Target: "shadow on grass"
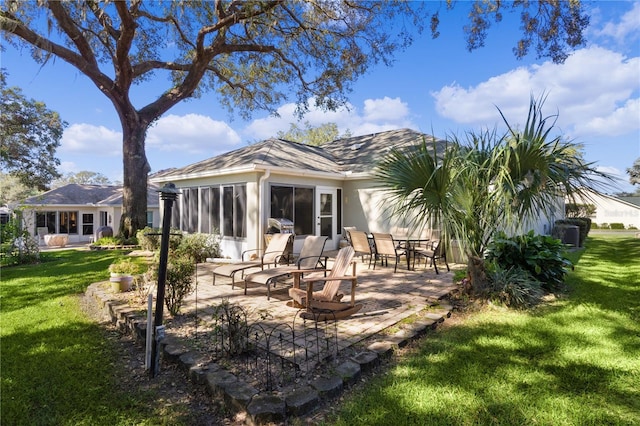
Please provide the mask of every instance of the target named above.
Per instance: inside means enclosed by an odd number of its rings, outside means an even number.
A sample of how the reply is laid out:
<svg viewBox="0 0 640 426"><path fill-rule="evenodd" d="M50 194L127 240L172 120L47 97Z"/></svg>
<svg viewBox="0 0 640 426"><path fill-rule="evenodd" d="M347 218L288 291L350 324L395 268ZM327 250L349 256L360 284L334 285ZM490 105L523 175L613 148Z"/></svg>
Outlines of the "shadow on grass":
<svg viewBox="0 0 640 426"><path fill-rule="evenodd" d="M640 424L640 361L637 355L640 351L640 328L635 314L639 302L640 240L613 240L599 237L590 241L586 250L574 253L577 269L568 276L572 290L568 297L532 311L514 311L496 308L473 315L461 324L439 330L421 342L418 353L410 355L396 367L346 403L332 424L344 425L353 424L383 425L390 424Z"/></svg>

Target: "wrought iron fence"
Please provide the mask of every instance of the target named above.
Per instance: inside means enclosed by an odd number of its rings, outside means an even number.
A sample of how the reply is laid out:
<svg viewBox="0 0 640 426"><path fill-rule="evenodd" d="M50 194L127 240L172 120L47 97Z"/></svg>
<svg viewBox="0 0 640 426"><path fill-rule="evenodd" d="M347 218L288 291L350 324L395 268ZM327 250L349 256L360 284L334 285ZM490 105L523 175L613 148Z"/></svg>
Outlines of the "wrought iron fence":
<svg viewBox="0 0 640 426"><path fill-rule="evenodd" d="M237 364L252 380L252 385L263 390L272 391L309 378L316 367L329 363L338 356L338 330L335 318L319 320L301 315L305 310L299 310L291 324L274 323L267 320L269 314L264 314L259 318L250 320L247 310L240 306L224 301L213 310L212 355L215 359Z"/></svg>

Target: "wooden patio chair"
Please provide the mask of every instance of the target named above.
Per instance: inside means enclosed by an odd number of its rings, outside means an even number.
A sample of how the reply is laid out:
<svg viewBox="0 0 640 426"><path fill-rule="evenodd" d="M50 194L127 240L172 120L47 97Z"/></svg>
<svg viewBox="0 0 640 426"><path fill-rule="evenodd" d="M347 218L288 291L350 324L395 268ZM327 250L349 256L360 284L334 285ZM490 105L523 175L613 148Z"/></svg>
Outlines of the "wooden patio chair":
<svg viewBox="0 0 640 426"><path fill-rule="evenodd" d="M446 252L444 244L441 243L441 240L437 239L436 240L432 240L425 246L415 246L413 249L413 257L414 270L416 258L421 257L425 258L425 267L427 260L430 260L432 266L434 266L436 274L439 274L437 266L437 260L441 259L444 261L448 272L450 269L446 257Z"/></svg>
<svg viewBox="0 0 640 426"><path fill-rule="evenodd" d="M275 288L276 281L280 278L291 275L291 271L302 270L312 270L318 268L318 264L322 269L326 263L326 257L324 263L321 259L328 236L307 236L305 239L299 255L295 261L294 265L280 266L276 268L266 269L248 274L244 277L244 294L247 295L247 283L253 282L267 285L267 298L270 299L270 288L272 284Z"/></svg>
<svg viewBox="0 0 640 426"><path fill-rule="evenodd" d="M354 250L356 256L361 256L363 264L364 262L364 258L367 254L369 257L369 266L370 268L373 257L373 250L366 232L362 231L354 230L348 230L349 239L350 243Z"/></svg>
<svg viewBox="0 0 640 426"><path fill-rule="evenodd" d="M223 265L219 266L213 270L213 285L215 285L216 275L224 276L232 279L232 290L235 285L235 275L240 271L243 275L246 269L253 268L259 268L264 271L265 266L270 267L271 265L276 266L281 260L284 255L288 244L294 235L289 233L273 234L265 250L253 249L244 251L241 256L241 262Z"/></svg>
<svg viewBox="0 0 640 426"><path fill-rule="evenodd" d="M292 306L306 308L306 312L300 315L304 318L320 321L345 318L354 314L362 308L362 304L355 305L355 289L357 285L357 279L354 266L352 275L346 275L355 254L353 247L347 246L339 250L333 265L327 276L316 275L303 277L304 271L294 271L294 287L289 289L289 294L293 300ZM342 281L351 281L351 295L350 302L341 302L343 295L338 293ZM324 282L322 290L314 291L314 284L318 282ZM306 289L301 289L300 284L306 284Z"/></svg>
<svg viewBox="0 0 640 426"><path fill-rule="evenodd" d="M382 266L386 263L388 267L388 258L391 257L395 259L394 272L397 272L397 268L399 260L403 255L407 260L407 268L409 268L409 262L407 248L400 245L400 243L394 240L392 234L377 233L373 233L373 237L374 243L376 260L374 262L374 271L378 258Z"/></svg>

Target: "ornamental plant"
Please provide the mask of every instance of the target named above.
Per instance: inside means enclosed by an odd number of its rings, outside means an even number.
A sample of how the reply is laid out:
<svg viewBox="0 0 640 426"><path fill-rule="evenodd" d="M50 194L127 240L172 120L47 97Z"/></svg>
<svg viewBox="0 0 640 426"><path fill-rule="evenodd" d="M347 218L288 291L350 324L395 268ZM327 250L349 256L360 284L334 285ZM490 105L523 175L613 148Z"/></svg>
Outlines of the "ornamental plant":
<svg viewBox="0 0 640 426"><path fill-rule="evenodd" d="M494 262L502 268L506 270L516 266L529 273L533 279L540 282L543 289L550 292L560 289L564 282L565 275L572 264L564 255L565 248L561 241L550 236L540 235L535 235L532 230L526 234L512 237L508 237L504 232L499 232L489 244L486 255L487 261Z"/></svg>

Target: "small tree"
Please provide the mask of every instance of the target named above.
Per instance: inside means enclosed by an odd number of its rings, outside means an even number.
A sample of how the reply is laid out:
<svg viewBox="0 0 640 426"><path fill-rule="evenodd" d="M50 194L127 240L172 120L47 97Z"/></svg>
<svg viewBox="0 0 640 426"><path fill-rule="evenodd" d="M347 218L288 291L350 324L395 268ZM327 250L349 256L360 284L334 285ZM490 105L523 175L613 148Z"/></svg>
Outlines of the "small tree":
<svg viewBox="0 0 640 426"><path fill-rule="evenodd" d="M348 129L344 134L340 135L337 124L333 123L326 123L319 125L321 126L314 127L307 121L305 121L303 129L293 122L287 132L279 131L277 135L278 138L315 146L319 146L325 143L341 138L346 138L352 136Z"/></svg>
<svg viewBox="0 0 640 426"><path fill-rule="evenodd" d="M596 169L593 163L584 163L576 144L563 141L560 136L550 137L555 117L544 117L541 110L543 100L536 101L532 98L524 130L520 131L506 123L508 130L503 136L495 132L469 133L464 141L454 137L440 149L436 142L425 142L416 149L391 151L376 168L375 174L381 183L381 189L390 192L386 200L393 214L415 227L434 226L441 228L444 240L457 239L469 260L468 268L472 286L484 289L487 277L484 268L484 254L488 244L498 230L521 231L540 215L552 216L558 197L565 195L585 194L585 189L605 186L600 181L614 181L611 176Z"/></svg>
<svg viewBox="0 0 640 426"><path fill-rule="evenodd" d="M628 168L626 170L630 177L629 178L630 183L634 185L636 184L640 184L640 158L636 159L632 167Z"/></svg>
<svg viewBox="0 0 640 426"><path fill-rule="evenodd" d="M60 145L60 141L67 123L61 120L57 112L47 109L44 103L31 99L26 99L18 87L7 87L5 71L0 71L0 92L1 96L0 121L0 139L2 143L0 147L0 170L16 177L25 187L46 190L52 180L60 176L56 169L60 162L55 156L55 151Z"/></svg>

